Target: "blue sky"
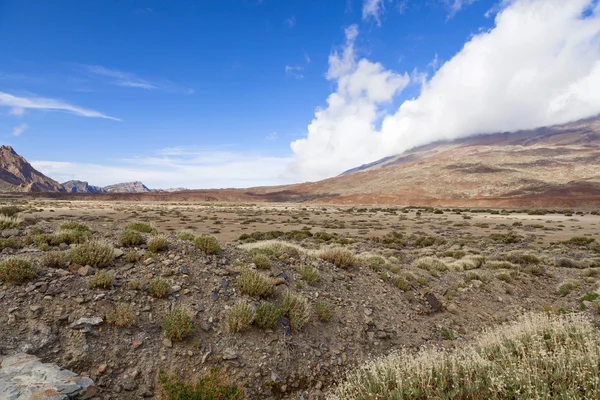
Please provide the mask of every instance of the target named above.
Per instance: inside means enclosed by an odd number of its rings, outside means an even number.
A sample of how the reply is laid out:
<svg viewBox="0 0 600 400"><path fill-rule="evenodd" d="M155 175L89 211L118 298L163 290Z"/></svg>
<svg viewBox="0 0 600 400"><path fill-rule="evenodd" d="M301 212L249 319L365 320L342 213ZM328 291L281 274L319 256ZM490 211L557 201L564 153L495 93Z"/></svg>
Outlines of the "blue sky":
<svg viewBox="0 0 600 400"><path fill-rule="evenodd" d="M307 138L317 108L329 110L328 96L338 91L345 77L332 74L332 57L351 48L352 65L345 76L355 73L362 58L382 67L378 74L386 71L407 79L381 100L374 100L375 114L367 123L376 129L407 100L418 98L426 83L474 37L494 27L496 11L514 6L488 0L261 0L162 1L0 0L0 131L4 143L12 145L35 166L57 180L80 179L103 185L137 178L152 187L240 187L318 179L337 174L340 168L367 162L382 155L382 151L360 154L313 173L299 161L307 158L298 147L290 147L290 143ZM596 1L572 0L591 8ZM358 33L349 38L349 26ZM537 0L520 0L516 3L533 3ZM336 139L321 147L329 148Z"/></svg>

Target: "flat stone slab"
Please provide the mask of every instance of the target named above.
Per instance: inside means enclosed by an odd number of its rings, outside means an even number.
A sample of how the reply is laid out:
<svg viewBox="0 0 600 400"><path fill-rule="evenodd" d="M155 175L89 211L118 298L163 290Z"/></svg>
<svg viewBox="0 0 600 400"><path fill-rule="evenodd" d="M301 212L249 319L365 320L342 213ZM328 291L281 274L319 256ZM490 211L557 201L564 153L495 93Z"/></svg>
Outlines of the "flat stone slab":
<svg viewBox="0 0 600 400"><path fill-rule="evenodd" d="M94 384L90 378L77 376L74 372L58 367L55 363L42 363L36 356L22 353L4 358L0 365L0 399L13 400L66 400L76 398L81 391Z"/></svg>

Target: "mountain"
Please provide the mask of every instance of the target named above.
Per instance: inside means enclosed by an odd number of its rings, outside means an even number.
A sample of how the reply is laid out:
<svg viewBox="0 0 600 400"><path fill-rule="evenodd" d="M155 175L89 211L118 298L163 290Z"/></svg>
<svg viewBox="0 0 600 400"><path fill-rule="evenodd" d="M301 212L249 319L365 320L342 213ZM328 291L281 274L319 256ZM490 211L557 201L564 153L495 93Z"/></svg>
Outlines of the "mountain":
<svg viewBox="0 0 600 400"><path fill-rule="evenodd" d="M104 187L105 192L112 193L142 193L151 192L151 190L145 186L142 182L138 181L131 182L121 183Z"/></svg>
<svg viewBox="0 0 600 400"><path fill-rule="evenodd" d="M4 145L0 147L0 191L5 192L64 192L65 190L59 183L46 176L32 167L25 158L16 153L12 147Z"/></svg>
<svg viewBox="0 0 600 400"><path fill-rule="evenodd" d="M105 193L106 191L104 188L96 186L90 185L85 181L71 180L66 182L62 183L62 185L68 193Z"/></svg>
<svg viewBox="0 0 600 400"><path fill-rule="evenodd" d="M596 117L563 125L523 131L476 136L452 141L437 142L349 170L336 177L317 182L294 185L290 189L297 193L320 194L332 202L347 203L441 204L450 205L478 202L482 204L519 204L518 198L530 204L534 199L549 203L572 199L600 198L600 118Z"/></svg>

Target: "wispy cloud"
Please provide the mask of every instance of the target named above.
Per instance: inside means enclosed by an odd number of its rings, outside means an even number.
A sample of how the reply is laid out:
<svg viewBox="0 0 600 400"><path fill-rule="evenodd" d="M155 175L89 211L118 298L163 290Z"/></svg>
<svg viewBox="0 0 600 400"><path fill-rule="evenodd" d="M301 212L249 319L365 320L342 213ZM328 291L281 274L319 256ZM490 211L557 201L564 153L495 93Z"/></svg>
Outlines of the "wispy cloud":
<svg viewBox="0 0 600 400"><path fill-rule="evenodd" d="M0 92L0 106L5 106L11 108L10 112L14 115L19 115L23 113L23 110L29 109L33 109L55 111L66 111L81 116L95 118L101 118L120 121L120 119L106 115L100 112L72 105L57 99L34 97L18 97L4 92Z"/></svg>
<svg viewBox="0 0 600 400"><path fill-rule="evenodd" d="M110 84L112 84L123 87L138 88L148 90L161 90L169 92L178 92L188 94L194 94L194 89L186 88L168 81L152 81L141 78L135 74L105 67L100 65L83 65L87 72L97 76L111 78Z"/></svg>
<svg viewBox="0 0 600 400"><path fill-rule="evenodd" d="M443 1L449 9L449 13L448 18L450 19L464 7L474 3L478 0L443 0Z"/></svg>
<svg viewBox="0 0 600 400"><path fill-rule="evenodd" d="M371 18L375 20L378 26L381 26L381 22L380 17L384 10L384 0L364 0L363 4L362 13L362 19L367 20Z"/></svg>
<svg viewBox="0 0 600 400"><path fill-rule="evenodd" d="M304 67L300 66L294 66L286 65L285 68L285 72L288 77L291 77L297 79L304 79L304 75L300 72L304 70Z"/></svg>
<svg viewBox="0 0 600 400"><path fill-rule="evenodd" d="M28 125L24 123L23 123L13 129L11 135L12 136L18 137L19 136L28 128Z"/></svg>
<svg viewBox="0 0 600 400"><path fill-rule="evenodd" d="M311 59L307 52L304 52L304 57L307 64L309 64L311 61Z"/></svg>
<svg viewBox="0 0 600 400"><path fill-rule="evenodd" d="M296 20L295 16L291 16L293 17L288 18L284 21L286 25L290 28L293 28L296 24Z"/></svg>
<svg viewBox="0 0 600 400"><path fill-rule="evenodd" d="M265 139L273 141L273 140L277 140L279 137L277 133L278 132L273 132L269 134L265 137Z"/></svg>

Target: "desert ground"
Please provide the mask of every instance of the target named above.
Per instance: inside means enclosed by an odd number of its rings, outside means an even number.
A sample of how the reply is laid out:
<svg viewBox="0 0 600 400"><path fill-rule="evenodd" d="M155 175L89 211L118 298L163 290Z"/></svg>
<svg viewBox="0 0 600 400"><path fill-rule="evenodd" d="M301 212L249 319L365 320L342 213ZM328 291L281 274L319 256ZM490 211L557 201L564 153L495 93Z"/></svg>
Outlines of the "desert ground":
<svg viewBox="0 0 600 400"><path fill-rule="evenodd" d="M347 374L373 360L403 349L410 352L425 346L452 349L466 346L482 331L514 320L532 312L559 315L582 314L596 323L600 321L599 285L600 267L600 214L589 210L513 210L277 203L75 201L17 197L3 199L2 216L0 275L0 357L25 352L94 380L94 387L81 397L103 399L169 398L164 377L191 383L219 368L219 381L237 386L240 398L256 399L313 399L336 398L336 388ZM16 273L9 273L15 259L28 263ZM76 323L83 318L100 319L83 328Z"/></svg>

